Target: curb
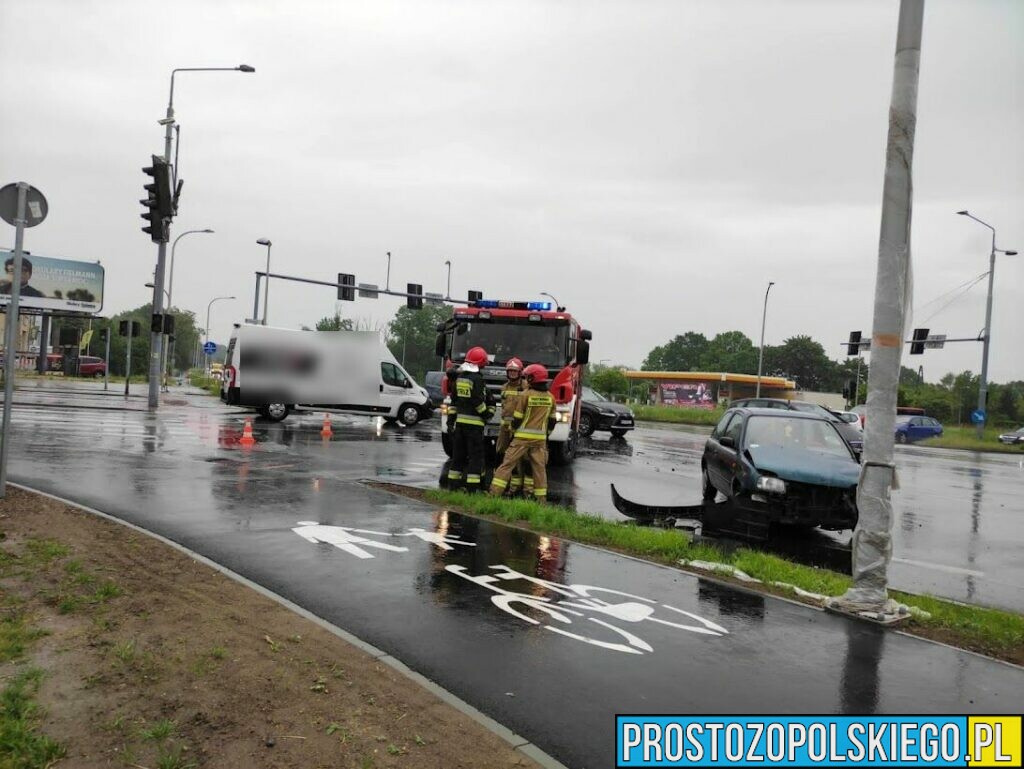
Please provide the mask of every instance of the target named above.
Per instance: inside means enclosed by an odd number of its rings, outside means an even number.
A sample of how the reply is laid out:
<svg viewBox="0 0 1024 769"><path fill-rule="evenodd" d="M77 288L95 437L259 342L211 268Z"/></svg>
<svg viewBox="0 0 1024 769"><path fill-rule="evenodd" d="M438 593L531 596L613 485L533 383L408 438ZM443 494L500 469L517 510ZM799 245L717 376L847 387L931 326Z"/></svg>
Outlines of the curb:
<svg viewBox="0 0 1024 769"><path fill-rule="evenodd" d="M170 539L104 512L81 504L61 496L40 490L24 484L8 481L10 486L54 500L143 534L164 544L215 570L242 585L274 601L298 615L316 624L412 681L469 718L508 744L515 750L533 760L546 769L569 769L564 765L527 740L488 716L454 694L406 665L400 660L349 632L333 624L263 586Z"/></svg>

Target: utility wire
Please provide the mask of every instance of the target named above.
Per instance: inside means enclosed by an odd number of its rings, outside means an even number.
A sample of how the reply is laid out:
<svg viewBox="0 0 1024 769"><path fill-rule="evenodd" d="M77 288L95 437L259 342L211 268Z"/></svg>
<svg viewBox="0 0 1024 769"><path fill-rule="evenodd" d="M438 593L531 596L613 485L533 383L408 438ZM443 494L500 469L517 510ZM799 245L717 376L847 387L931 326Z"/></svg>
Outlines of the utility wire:
<svg viewBox="0 0 1024 769"><path fill-rule="evenodd" d="M930 305L935 303L945 298L964 287L978 280L978 278L987 276L988 272L985 272L980 275L969 279L963 283L923 304L914 308L913 312L915 313L919 312Z"/></svg>
<svg viewBox="0 0 1024 769"><path fill-rule="evenodd" d="M988 276L987 271L971 281L959 294L955 295L951 298L947 302L921 322L922 325L928 322L937 315L946 309L952 304L967 294L973 286L978 284L978 283Z"/></svg>

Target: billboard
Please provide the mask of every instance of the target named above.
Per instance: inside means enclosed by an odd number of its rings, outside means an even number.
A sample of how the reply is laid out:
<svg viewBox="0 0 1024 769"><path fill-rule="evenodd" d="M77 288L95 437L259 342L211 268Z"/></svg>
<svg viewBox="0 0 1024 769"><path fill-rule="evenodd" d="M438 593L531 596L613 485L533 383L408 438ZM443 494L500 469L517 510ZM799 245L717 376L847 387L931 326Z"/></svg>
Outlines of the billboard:
<svg viewBox="0 0 1024 769"><path fill-rule="evenodd" d="M20 307L27 309L37 309L61 312L98 313L103 307L104 269L99 263L78 261L27 254L23 255L20 298ZM9 304L12 283L14 254L10 251L0 250L0 259L3 263L4 272L0 274L0 305Z"/></svg>
<svg viewBox="0 0 1024 769"><path fill-rule="evenodd" d="M665 405L694 408L714 409L717 405L717 398L713 390L716 384L708 382L689 382L685 383L659 383L661 403Z"/></svg>

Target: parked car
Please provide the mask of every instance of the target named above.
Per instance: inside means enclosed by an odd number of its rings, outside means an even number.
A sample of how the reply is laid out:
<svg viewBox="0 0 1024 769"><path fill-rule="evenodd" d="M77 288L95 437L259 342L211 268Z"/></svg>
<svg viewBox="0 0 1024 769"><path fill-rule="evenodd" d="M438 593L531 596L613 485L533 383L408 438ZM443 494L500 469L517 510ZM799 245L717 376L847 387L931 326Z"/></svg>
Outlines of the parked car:
<svg viewBox="0 0 1024 769"><path fill-rule="evenodd" d="M582 436L590 436L596 431L609 431L613 437L620 438L635 427L634 413L626 406L613 401L589 387L582 387L582 398L579 431Z"/></svg>
<svg viewBox="0 0 1024 769"><path fill-rule="evenodd" d="M773 408L732 407L726 412L706 442L701 464L703 498L708 502L714 501L718 493L722 494L744 515L763 525L779 524L840 530L855 528L858 518L856 491L861 468L856 456L831 419L804 411Z"/></svg>
<svg viewBox="0 0 1024 769"><path fill-rule="evenodd" d="M424 386L427 391L431 404L433 408L438 408L444 400L444 396L442 392L442 382L445 372L441 371L426 371L424 379Z"/></svg>
<svg viewBox="0 0 1024 769"><path fill-rule="evenodd" d="M1024 426L1013 431L999 435L999 441L1002 443L1011 445L1016 444L1024 444Z"/></svg>
<svg viewBox="0 0 1024 769"><path fill-rule="evenodd" d="M93 356L79 356L79 376L101 378L105 375L107 368L106 362L101 358Z"/></svg>
<svg viewBox="0 0 1024 769"><path fill-rule="evenodd" d="M896 415L895 440L904 444L939 436L943 435L943 426L933 417L921 416Z"/></svg>
<svg viewBox="0 0 1024 769"><path fill-rule="evenodd" d="M748 398L735 400L730 405L735 407L784 409L817 415L827 419L834 424L844 439L859 458L863 448L863 434L862 425L854 423L840 416L841 412L834 412L820 405L803 401L795 401L772 398Z"/></svg>

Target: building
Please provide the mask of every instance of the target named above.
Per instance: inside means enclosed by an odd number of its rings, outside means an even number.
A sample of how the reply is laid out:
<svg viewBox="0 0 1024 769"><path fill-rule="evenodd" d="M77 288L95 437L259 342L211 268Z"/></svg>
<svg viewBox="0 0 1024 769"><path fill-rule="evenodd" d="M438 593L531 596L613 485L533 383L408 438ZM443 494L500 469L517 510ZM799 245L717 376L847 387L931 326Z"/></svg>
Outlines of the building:
<svg viewBox="0 0 1024 769"><path fill-rule="evenodd" d="M649 394L650 402L660 405L713 409L723 403L756 395L758 377L754 375L719 372L641 371L626 371L624 376L632 382L652 382ZM761 376L761 396L791 400L797 398L796 382L780 377Z"/></svg>

